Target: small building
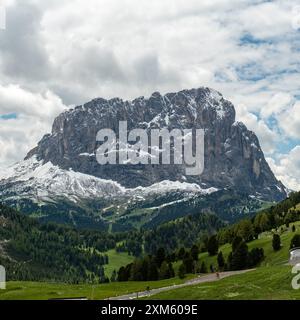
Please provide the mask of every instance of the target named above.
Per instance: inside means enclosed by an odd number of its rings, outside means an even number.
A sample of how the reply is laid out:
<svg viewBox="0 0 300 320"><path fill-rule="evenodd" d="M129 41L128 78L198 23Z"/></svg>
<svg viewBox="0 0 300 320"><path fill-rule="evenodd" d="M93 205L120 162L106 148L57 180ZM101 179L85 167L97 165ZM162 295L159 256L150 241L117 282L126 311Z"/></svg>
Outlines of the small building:
<svg viewBox="0 0 300 320"><path fill-rule="evenodd" d="M297 247L290 250L290 257L289 262L291 265L295 265L299 263L300 263L300 247Z"/></svg>
<svg viewBox="0 0 300 320"><path fill-rule="evenodd" d="M1 289L5 290L6 288L6 273L5 269L1 264L0 266L0 289Z"/></svg>

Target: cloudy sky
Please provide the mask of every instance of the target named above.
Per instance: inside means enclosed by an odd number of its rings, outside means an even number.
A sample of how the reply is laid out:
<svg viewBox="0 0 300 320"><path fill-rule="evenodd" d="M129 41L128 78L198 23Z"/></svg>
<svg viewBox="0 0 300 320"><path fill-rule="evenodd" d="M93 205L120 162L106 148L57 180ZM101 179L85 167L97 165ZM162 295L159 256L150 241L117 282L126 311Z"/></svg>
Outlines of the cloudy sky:
<svg viewBox="0 0 300 320"><path fill-rule="evenodd" d="M225 97L233 102L237 111L237 119L243 122L258 135L267 159L276 175L289 188L300 190L300 9L298 0L271 1L247 0L51 0L0 0L6 12L6 30L0 30L0 166L5 166L23 158L28 150L34 146L46 132L50 132L53 118L70 105L78 105L96 97L110 98L117 96L128 99L143 95L147 96L156 90L164 93L193 87L208 86L220 91Z"/></svg>

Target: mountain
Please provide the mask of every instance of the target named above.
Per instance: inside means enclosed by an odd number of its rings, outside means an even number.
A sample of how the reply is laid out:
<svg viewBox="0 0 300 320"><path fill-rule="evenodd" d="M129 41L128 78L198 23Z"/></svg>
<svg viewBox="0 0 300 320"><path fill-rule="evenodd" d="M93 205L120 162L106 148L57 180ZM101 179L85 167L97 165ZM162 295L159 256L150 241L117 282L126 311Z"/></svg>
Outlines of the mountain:
<svg viewBox="0 0 300 320"><path fill-rule="evenodd" d="M235 121L235 107L215 90L202 87L197 89L188 90L162 95L156 91L148 99L140 97L132 101L124 101L118 98L107 100L100 98L64 112L55 119L51 134L45 135L34 149L29 152L24 160L0 172L0 196L8 204L17 206L24 212L37 215L41 219L70 223L80 226L106 228L112 224L119 229L131 227L136 224L140 227L148 224L166 214L163 222L193 211L211 210L212 202L204 199L220 200L226 192L228 198L238 195L245 210L240 212L248 212L265 202L280 201L286 197L285 187L275 177L265 159L257 137L240 122ZM140 128L149 131L153 129L204 129L204 172L200 175L186 175L186 164L176 165L162 165L148 164L98 165L95 154L99 145L96 140L97 131L107 127L118 133L119 121L127 121L128 131ZM224 219L231 220L233 207L223 212Z"/></svg>

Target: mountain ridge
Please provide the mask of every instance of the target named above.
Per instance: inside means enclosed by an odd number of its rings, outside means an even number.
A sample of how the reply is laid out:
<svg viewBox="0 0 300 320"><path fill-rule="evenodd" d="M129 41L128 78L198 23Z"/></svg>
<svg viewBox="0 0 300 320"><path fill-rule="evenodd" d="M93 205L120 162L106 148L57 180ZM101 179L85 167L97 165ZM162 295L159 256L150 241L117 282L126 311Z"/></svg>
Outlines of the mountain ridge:
<svg viewBox="0 0 300 320"><path fill-rule="evenodd" d="M33 154L45 162L49 161L63 169L70 169L102 178L116 181L126 187L149 186L161 180L185 181L199 184L202 187L208 186L217 188L238 185L240 189L246 190L251 189L266 195L276 200L282 200L286 195L283 185L275 177L265 159L258 140L255 134L247 129L245 125L235 120L235 113L234 106L219 93L209 88L199 88L161 95L157 92L153 93L148 100L142 97L129 101L116 98L106 100L101 98L95 99L83 105L64 112L55 119L53 124L52 133L43 137L38 146L29 152L25 159L30 158ZM147 165L112 165L100 166L94 156L97 145L95 137L98 131L103 128L110 128L118 132L118 121L128 121L128 130L135 128L141 128L145 129L160 128L200 128L205 130L205 170L201 176L186 176L184 172L184 166L166 165L151 166ZM268 193L267 188L273 189Z"/></svg>
<svg viewBox="0 0 300 320"><path fill-rule="evenodd" d="M74 204L94 198L98 214L107 216L107 209L111 205L115 206L113 216L122 214L118 207L123 207L123 212L129 213L125 203L138 203L143 207L142 202L162 194L168 199L170 193L177 193L179 202L195 195L203 197L219 190L232 189L261 201L274 202L284 199L287 194L284 185L276 179L265 159L257 137L254 132L248 130L244 124L235 120L235 107L218 92L209 88L201 87L197 89L186 90L162 95L157 91L148 98L140 97L131 101L115 98L107 100L102 98L95 99L85 104L63 112L54 120L51 133L44 136L35 148L29 151L25 159L5 172L0 173L0 197L13 203L13 199L30 201L44 204L59 202L64 196ZM109 128L117 132L119 121L128 121L128 130L139 128L147 130L156 129L205 129L204 173L198 176L185 175L185 165L110 165L98 165L95 155L97 148L96 135L100 129Z"/></svg>

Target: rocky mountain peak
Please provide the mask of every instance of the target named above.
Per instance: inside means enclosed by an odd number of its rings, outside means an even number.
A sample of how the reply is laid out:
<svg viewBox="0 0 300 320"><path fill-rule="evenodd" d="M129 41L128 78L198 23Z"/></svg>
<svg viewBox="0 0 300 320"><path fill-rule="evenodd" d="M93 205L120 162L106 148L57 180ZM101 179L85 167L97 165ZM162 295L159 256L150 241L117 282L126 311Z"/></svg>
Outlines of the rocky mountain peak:
<svg viewBox="0 0 300 320"><path fill-rule="evenodd" d="M130 101L125 101L119 98L108 99L98 98L85 104L66 111L58 116L53 123L52 133L43 137L38 146L28 153L26 159L35 156L44 163L50 162L61 169L72 170L104 179L113 180L127 188L146 187L164 180L168 180L198 184L202 188L208 188L213 187L219 189L230 187L269 201L280 200L286 196L284 186L275 178L266 161L258 140L255 134L247 129L245 125L235 120L235 107L218 92L209 88L202 87L163 95L156 91L148 98L140 97ZM156 128L181 129L198 128L205 129L205 168L203 174L199 176L185 176L185 165L99 165L95 159L96 141L96 135L99 129L110 128L117 132L119 121L128 121L128 130L139 128L147 129Z"/></svg>

